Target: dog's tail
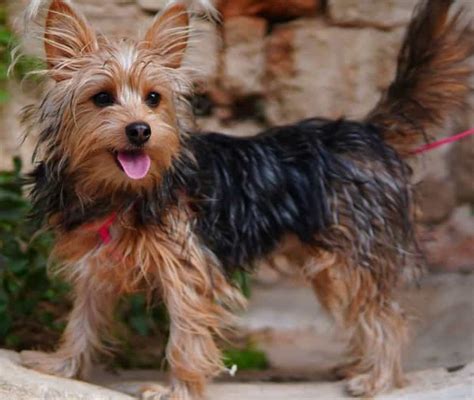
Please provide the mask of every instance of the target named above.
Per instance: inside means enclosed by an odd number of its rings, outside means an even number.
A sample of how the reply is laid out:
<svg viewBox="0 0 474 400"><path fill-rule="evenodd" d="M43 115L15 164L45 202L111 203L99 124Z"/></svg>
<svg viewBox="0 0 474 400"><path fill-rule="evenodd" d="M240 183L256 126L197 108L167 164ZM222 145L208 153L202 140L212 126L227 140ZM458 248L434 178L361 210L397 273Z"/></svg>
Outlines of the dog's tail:
<svg viewBox="0 0 474 400"><path fill-rule="evenodd" d="M474 53L474 31L471 24L462 24L462 9L450 15L454 0L423 0L418 6L406 34L399 56L396 77L375 108L367 117L367 121L379 127L386 141L402 154L408 154L421 139L426 138L429 129L443 125L450 117L463 108L470 90L469 79L472 73L468 60Z"/></svg>

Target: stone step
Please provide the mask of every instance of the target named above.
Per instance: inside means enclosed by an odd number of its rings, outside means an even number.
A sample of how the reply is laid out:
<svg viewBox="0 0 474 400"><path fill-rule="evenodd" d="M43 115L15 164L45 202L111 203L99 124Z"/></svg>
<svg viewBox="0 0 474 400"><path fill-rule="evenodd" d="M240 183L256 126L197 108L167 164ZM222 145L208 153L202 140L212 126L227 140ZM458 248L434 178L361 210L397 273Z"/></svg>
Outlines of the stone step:
<svg viewBox="0 0 474 400"><path fill-rule="evenodd" d="M106 388L79 381L50 376L26 369L18 365L18 354L10 351L0 350L0 399L6 400L131 400L135 397L120 392L136 393L138 387L147 383L143 382L123 382L112 384L110 388ZM209 391L209 400L269 400L282 400L295 399L302 400L327 399L343 399L348 398L344 392L342 383L329 383L315 382L313 383L277 384L273 383L222 383L212 385ZM408 376L410 384L405 388L377 396L376 399L385 400L393 399L418 400L472 399L474 383L474 364L470 364L451 373L445 369L435 369L412 373Z"/></svg>

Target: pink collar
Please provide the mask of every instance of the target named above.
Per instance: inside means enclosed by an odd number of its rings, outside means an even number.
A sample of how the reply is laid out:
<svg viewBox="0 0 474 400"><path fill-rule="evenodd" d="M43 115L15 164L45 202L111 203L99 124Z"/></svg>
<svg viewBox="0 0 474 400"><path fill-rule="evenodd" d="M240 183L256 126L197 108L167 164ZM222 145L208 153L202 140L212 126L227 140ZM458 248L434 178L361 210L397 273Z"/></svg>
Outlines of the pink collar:
<svg viewBox="0 0 474 400"><path fill-rule="evenodd" d="M112 212L105 220L96 230L103 244L107 244L111 242L112 238L110 231L110 229L113 224L116 220L117 216L116 212Z"/></svg>

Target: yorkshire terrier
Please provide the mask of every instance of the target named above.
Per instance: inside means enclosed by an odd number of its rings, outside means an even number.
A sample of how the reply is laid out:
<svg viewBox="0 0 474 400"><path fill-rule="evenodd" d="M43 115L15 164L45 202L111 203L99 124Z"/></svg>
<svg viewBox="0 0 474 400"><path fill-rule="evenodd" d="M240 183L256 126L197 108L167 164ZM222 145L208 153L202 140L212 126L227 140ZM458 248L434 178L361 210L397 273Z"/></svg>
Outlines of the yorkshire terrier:
<svg viewBox="0 0 474 400"><path fill-rule="evenodd" d="M183 61L190 33L187 6L174 2L157 16L142 40L111 40L95 33L82 16L63 0L53 0L47 12L44 37L47 71L52 83L39 103L25 108L24 119L28 131L37 135L36 166L31 175L31 198L36 216L55 233L54 257L74 289L74 306L58 349L54 353L22 352L22 364L37 370L69 378L84 374L97 352L105 349L102 340L112 320L114 306L122 294L140 291L162 299L170 315L170 335L166 353L171 375L170 388L150 394L156 399L202 399L207 382L225 369L215 340L233 321L233 311L246 303L230 278L235 269L246 268L276 253L290 241L297 259L306 258L298 267L311 284L321 303L350 336L352 361L340 370L352 395L369 395L402 385L401 353L407 331L406 316L393 294L404 278L417 268L417 249L414 238L413 195L409 167L404 158L431 128L438 127L464 106L469 90L470 69L466 61L474 52L473 32L463 24L460 12L452 12L454 0L425 0L418 5L401 49L396 77L372 112L361 122L312 118L291 125L275 127L249 138L236 138L217 133L192 132L192 111L186 100L191 90L189 70Z"/></svg>

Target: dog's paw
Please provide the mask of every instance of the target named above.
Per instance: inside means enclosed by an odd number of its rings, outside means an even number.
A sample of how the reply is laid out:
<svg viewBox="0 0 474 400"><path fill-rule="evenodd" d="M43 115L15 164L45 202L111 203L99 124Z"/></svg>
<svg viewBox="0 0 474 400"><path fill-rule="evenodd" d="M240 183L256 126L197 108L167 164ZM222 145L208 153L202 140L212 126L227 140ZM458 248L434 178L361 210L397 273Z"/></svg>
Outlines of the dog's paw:
<svg viewBox="0 0 474 400"><path fill-rule="evenodd" d="M364 373L354 376L346 381L346 389L349 394L356 397L371 397L379 393L385 392L395 388L402 388L408 383L402 374L391 374L387 373L381 375L370 372L368 373Z"/></svg>
<svg viewBox="0 0 474 400"><path fill-rule="evenodd" d="M78 373L79 369L79 364L78 359L62 357L56 353L48 353L33 351L24 351L20 353L20 364L26 367L46 374L69 378L75 377Z"/></svg>
<svg viewBox="0 0 474 400"><path fill-rule="evenodd" d="M141 396L141 400L202 400L202 396L191 395L187 388L179 385L169 388L160 385L154 384L150 384L141 387L140 390Z"/></svg>
<svg viewBox="0 0 474 400"><path fill-rule="evenodd" d="M359 374L363 373L360 361L354 361L350 362L336 366L331 371L331 376L336 380L342 380L349 379Z"/></svg>
<svg viewBox="0 0 474 400"><path fill-rule="evenodd" d="M160 385L156 384L151 384L145 386L140 389L141 395L141 400L174 400L171 393L170 389Z"/></svg>
<svg viewBox="0 0 474 400"><path fill-rule="evenodd" d="M362 374L354 377L348 380L346 385L346 389L348 393L352 396L358 397L365 396L372 396L375 392L375 386L374 381L370 374Z"/></svg>
<svg viewBox="0 0 474 400"><path fill-rule="evenodd" d="M365 373L356 376L348 380L346 385L346 389L349 394L356 397L371 397L379 393L385 392L396 387L400 387L400 384L394 381L393 377L389 375L380 376L378 375L376 376L372 373Z"/></svg>

